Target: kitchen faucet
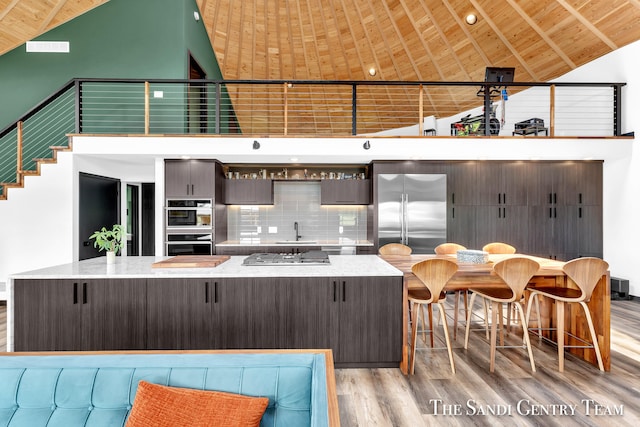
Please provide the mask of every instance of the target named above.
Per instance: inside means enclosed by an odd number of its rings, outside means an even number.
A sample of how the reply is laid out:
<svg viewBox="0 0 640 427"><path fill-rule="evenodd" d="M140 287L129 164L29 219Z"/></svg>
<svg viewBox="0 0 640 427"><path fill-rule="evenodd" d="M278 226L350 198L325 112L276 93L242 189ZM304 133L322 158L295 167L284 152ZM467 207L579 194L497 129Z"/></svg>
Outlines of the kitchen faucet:
<svg viewBox="0 0 640 427"><path fill-rule="evenodd" d="M298 222L294 222L295 238L296 241L300 241L298 240L303 236L299 235L299 227Z"/></svg>

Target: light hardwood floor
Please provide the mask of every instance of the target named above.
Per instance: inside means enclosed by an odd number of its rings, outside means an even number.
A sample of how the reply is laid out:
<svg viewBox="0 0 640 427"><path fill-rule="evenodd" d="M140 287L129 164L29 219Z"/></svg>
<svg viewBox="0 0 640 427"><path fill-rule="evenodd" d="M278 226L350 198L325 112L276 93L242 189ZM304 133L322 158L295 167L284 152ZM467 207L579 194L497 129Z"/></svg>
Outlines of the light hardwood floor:
<svg viewBox="0 0 640 427"><path fill-rule="evenodd" d="M343 427L382 426L404 427L433 426L640 426L640 301L612 301L612 367L610 372L604 373L570 355L566 356L565 373L558 373L556 347L532 339L537 372L532 374L525 352L522 348L512 349L499 349L496 358L496 373L489 373L489 346L482 332L472 332L468 350L463 349L464 333L459 333L454 350L457 373L451 374L446 350L418 350L415 376L405 376L397 369L340 369L336 371L341 423ZM0 352L6 348L6 306L0 306ZM508 343L519 344L517 330L507 337Z"/></svg>

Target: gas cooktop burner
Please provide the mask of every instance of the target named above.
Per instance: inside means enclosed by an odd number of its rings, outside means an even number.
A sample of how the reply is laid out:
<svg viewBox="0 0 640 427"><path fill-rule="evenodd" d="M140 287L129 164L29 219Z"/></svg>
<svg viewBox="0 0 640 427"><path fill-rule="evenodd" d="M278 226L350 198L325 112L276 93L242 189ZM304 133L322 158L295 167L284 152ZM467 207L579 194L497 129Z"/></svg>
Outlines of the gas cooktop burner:
<svg viewBox="0 0 640 427"><path fill-rule="evenodd" d="M243 260L243 265L253 266L256 265L324 265L331 264L327 253L323 251L309 251L302 253L254 253Z"/></svg>

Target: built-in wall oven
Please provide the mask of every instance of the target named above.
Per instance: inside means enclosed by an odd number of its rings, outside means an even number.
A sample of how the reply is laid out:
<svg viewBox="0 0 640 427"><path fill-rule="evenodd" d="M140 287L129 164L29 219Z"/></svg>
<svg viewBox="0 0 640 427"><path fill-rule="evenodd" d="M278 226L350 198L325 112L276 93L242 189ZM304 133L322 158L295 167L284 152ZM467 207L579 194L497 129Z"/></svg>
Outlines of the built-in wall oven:
<svg viewBox="0 0 640 427"><path fill-rule="evenodd" d="M188 255L213 255L214 230L212 222L213 214L212 199L166 199L166 214L165 251L167 256Z"/></svg>
<svg viewBox="0 0 640 427"><path fill-rule="evenodd" d="M166 205L166 222L167 228L182 228L186 227L211 228L212 224L212 216L213 212L211 199L168 199Z"/></svg>
<svg viewBox="0 0 640 427"><path fill-rule="evenodd" d="M213 237L212 233L186 233L171 232L167 234L166 247L166 256L189 255L212 255L213 251Z"/></svg>

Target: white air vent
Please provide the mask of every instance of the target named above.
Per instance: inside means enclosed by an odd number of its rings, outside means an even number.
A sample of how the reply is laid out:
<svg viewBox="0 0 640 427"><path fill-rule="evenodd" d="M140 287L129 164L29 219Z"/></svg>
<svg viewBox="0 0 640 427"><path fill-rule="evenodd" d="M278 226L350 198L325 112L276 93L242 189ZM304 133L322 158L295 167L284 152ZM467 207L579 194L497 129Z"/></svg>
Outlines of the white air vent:
<svg viewBox="0 0 640 427"><path fill-rule="evenodd" d="M70 49L68 41L27 41L26 44L26 52L32 52L63 53L69 53Z"/></svg>

